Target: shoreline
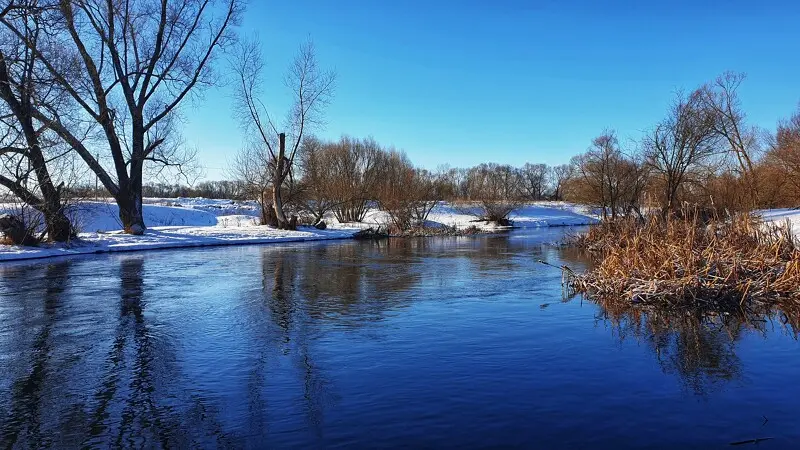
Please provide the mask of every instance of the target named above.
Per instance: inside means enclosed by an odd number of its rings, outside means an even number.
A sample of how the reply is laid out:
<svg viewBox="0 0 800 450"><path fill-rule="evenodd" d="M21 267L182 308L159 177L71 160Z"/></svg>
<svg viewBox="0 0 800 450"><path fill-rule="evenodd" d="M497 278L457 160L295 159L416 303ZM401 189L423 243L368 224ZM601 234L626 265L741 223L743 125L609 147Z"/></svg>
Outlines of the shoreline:
<svg viewBox="0 0 800 450"><path fill-rule="evenodd" d="M351 239L357 239L368 228L378 229L389 220L382 211L370 211L364 222L340 224L332 219L333 225L324 230L304 226L295 231L281 230L256 225L253 204L232 204L230 200L180 199L181 206L174 206L174 200L154 199L142 207L147 223L152 224L142 236L127 235L121 232L116 206L109 203L87 201L77 205L79 228L92 231L78 234L77 238L69 243L44 243L34 247L0 245L0 263L68 256L151 250L210 247L232 245L257 245ZM455 209L449 204L442 202L429 215L430 229L411 231L395 237L471 236L509 232L516 229L574 226L594 223L597 219L581 211L579 207L548 203L524 205L512 215L513 226L507 227L494 226L475 219L474 215Z"/></svg>
<svg viewBox="0 0 800 450"><path fill-rule="evenodd" d="M71 247L54 244L45 244L40 247L0 246L0 264L52 258L121 253L231 246L260 245L350 240L358 240L360 229L329 229L324 232L300 230L296 232L308 233L308 236L293 236L279 235L283 230L267 229L262 231L274 231L278 235L251 237L241 234L228 234L227 238L208 238L200 237L195 241L187 240L198 236L190 234L177 234L179 241L147 241L146 238L158 238L163 233L179 227L155 227L143 236L124 235L120 232L100 233L94 235L120 237L125 241L135 241L102 245L106 242L78 239L79 244ZM508 232L518 229L584 226L571 224L549 224L536 227L505 227L501 230L482 230L478 233L386 236L382 238L394 238L471 237ZM2 248L7 247L14 250L8 251Z"/></svg>
<svg viewBox="0 0 800 450"><path fill-rule="evenodd" d="M227 238L207 238L194 236L190 234L176 235L178 239L167 241L147 240L147 238L159 238L163 229L148 230L144 236L136 236L112 233L108 233L109 236L122 237L122 241L134 241L108 244L105 240L98 242L79 238L70 246L55 244L45 244L39 247L7 246L10 250L0 249L0 264L20 261L37 260L52 258L101 254L140 252L162 250L187 249L211 247L280 244L342 240L352 239L356 230L332 230L326 234L310 233L304 236L285 236L278 235L254 237L232 234Z"/></svg>

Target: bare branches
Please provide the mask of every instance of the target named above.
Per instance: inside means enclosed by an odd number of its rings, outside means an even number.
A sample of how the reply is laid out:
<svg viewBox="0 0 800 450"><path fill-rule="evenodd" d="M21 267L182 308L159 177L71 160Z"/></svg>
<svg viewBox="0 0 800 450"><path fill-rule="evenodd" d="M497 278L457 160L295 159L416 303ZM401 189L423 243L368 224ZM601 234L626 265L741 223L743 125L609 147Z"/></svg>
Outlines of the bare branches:
<svg viewBox="0 0 800 450"><path fill-rule="evenodd" d="M593 140L592 145L586 152L573 158L572 163L575 167L576 175L570 187L571 199L602 208L602 213L604 218L609 214L615 219L619 214L626 214L639 211L642 194L646 186L648 176L647 171L642 162L622 151L616 134L613 130L607 131Z"/></svg>
<svg viewBox="0 0 800 450"><path fill-rule="evenodd" d="M286 218L283 209L282 189L287 178L291 181L296 156L305 135L322 123L322 113L332 97L335 77L334 72L324 72L319 69L312 43L303 45L292 63L284 80L293 97L293 104L287 115L286 123L279 125L275 124L262 98L263 66L260 47L255 40L240 45L233 65L237 78L235 115L240 119L243 129L253 134L249 138L248 147L240 152L239 158L268 159L267 163L254 161L271 176L270 182L272 193L271 207L274 211L277 225L282 228L292 228L291 221ZM234 163L234 170L239 172L243 169L241 160ZM266 187L259 177L251 177L258 181L254 186L259 188ZM257 197L264 200L263 192Z"/></svg>
<svg viewBox="0 0 800 450"><path fill-rule="evenodd" d="M712 156L718 153L718 137L714 130L716 119L714 114L703 106L703 92L699 89L687 95L678 93L667 117L655 126L642 140L642 145L647 164L661 176L663 185L662 208L665 213L679 207L678 194L690 172Z"/></svg>
<svg viewBox="0 0 800 450"><path fill-rule="evenodd" d="M55 0L39 1L27 0L12 14L8 11L0 18L0 22L40 59L44 70L102 131L102 141L92 143L107 148L113 162L113 177L80 142L79 135L89 135L88 131L77 131L62 121L60 105L46 105L36 108L34 116L76 149L120 205L121 220L126 229L138 233L145 230L141 212L142 180L146 163L160 164L162 168L183 167L183 163L166 156L192 154L171 150L181 142L171 134L173 118L184 99L199 87L212 85L216 79L210 66L215 56L234 40L232 30L241 12L242 0L144 0ZM44 24L44 39L36 41L27 36L31 20ZM75 122L90 128L94 125Z"/></svg>
<svg viewBox="0 0 800 450"><path fill-rule="evenodd" d="M758 201L758 187L755 175L755 165L754 160L759 149L758 134L757 129L747 128L745 122L746 116L742 109L737 90L746 77L743 73L725 72L711 83L707 84L701 89L700 93L703 104L714 116L713 129L717 136L727 142L730 154L734 155L737 161L743 178L750 194L750 206L754 207Z"/></svg>
<svg viewBox="0 0 800 450"><path fill-rule="evenodd" d="M323 124L322 119L323 112L332 99L336 76L335 72L321 70L318 64L313 43L310 41L301 46L298 54L290 66L285 82L286 87L292 91L294 96L294 103L289 113L288 121L289 136L294 142L287 157L291 162L294 158L304 134L315 127Z"/></svg>

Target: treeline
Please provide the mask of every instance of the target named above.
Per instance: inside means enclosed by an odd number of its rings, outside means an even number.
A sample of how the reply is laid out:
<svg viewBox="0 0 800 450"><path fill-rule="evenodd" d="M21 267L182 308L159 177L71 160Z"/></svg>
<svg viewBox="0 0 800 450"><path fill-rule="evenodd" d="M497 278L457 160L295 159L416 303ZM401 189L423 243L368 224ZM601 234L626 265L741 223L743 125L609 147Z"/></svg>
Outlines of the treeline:
<svg viewBox="0 0 800 450"><path fill-rule="evenodd" d="M405 154L391 147L383 146L370 137L361 139L346 136L336 141L325 141L312 137L304 139L298 151L297 167L289 181L282 188L282 196L287 214L313 224L321 223L326 214L331 213L341 222L362 222L372 206L387 212L394 227L400 230L423 226L430 212L438 201L469 202L480 206L480 218L505 224L509 214L523 202L529 201L561 198L564 184L572 171L569 165L551 167L544 164L526 164L521 167L488 163L469 168L456 168L442 167L434 171L415 167ZM271 180L256 176L242 180L247 196L259 202L262 211L261 224L277 225L271 213L274 208L271 195L263 195L273 188Z"/></svg>
<svg viewBox="0 0 800 450"><path fill-rule="evenodd" d="M466 202L480 206L480 218L503 224L508 222L508 215L525 201L564 200L596 207L607 218L630 215L643 216L646 211L658 210L664 215L680 211L687 205L703 210L736 211L800 205L800 109L791 117L779 123L774 133L749 125L737 92L745 77L740 74L726 73L688 93L678 92L664 118L637 139L621 141L614 130L607 130L593 140L586 151L573 157L568 164L555 166L527 163L520 167L488 163L469 168L440 168L434 171L415 167L404 154L370 139L344 137L334 143L307 136L298 146L297 161L287 162L291 174L279 189L286 215L318 224L329 211L341 222L362 221L370 207L377 207L388 213L393 225L402 230L423 225L436 201ZM249 169L238 173L256 175L242 178L246 196L258 200L262 207L262 223L276 225L274 195L266 195L276 190L272 177L263 177L256 159L239 160L239 165Z"/></svg>
<svg viewBox="0 0 800 450"><path fill-rule="evenodd" d="M184 197L217 199L246 200L246 191L244 183L238 181L221 180L217 181L203 181L191 186L186 184L152 183L144 184L142 188L143 196L149 198L173 198ZM106 198L110 196L109 192L104 187L92 186L83 183L65 187L66 198L78 199Z"/></svg>
<svg viewBox="0 0 800 450"><path fill-rule="evenodd" d="M775 133L749 125L737 92L745 75L726 72L712 82L707 83L688 93L678 93L665 117L636 140L622 143L614 131L607 131L593 140L589 150L571 159L571 174L562 186L564 199L602 208L604 216L614 217L632 214L641 215L644 208L660 210L664 215L680 210L686 205L708 210L747 211L760 208L800 206L800 108L788 119L779 122Z"/></svg>

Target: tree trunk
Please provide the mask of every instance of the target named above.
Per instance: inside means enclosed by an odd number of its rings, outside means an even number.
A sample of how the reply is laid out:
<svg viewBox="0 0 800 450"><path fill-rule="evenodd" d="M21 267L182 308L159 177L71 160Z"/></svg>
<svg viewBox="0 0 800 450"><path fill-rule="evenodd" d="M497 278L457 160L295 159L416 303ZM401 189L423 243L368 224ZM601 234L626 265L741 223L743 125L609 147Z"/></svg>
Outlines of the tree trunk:
<svg viewBox="0 0 800 450"><path fill-rule="evenodd" d="M274 184L272 194L273 206L279 229L287 229L288 225L288 221L283 211L283 201L280 188L277 184Z"/></svg>
<svg viewBox="0 0 800 450"><path fill-rule="evenodd" d="M51 241L61 242L65 242L72 238L73 235L73 231L71 223L64 213L63 208L59 205L55 210L49 205L43 213L48 237Z"/></svg>
<svg viewBox="0 0 800 450"><path fill-rule="evenodd" d="M33 169L42 197L41 201L35 201L36 197L17 179L14 191L27 191L21 199L29 204L43 214L49 239L58 242L68 241L72 233L71 225L63 210L59 188L55 187L47 166L47 161L40 145L39 135L33 123L31 99L30 93L26 91L18 99L11 87L12 83L10 78L5 56L0 52L0 96L6 103L21 126L27 147L27 159ZM23 77L21 85L26 85L28 80ZM32 75L26 72L28 78Z"/></svg>
<svg viewBox="0 0 800 450"><path fill-rule="evenodd" d="M277 223L278 229L294 229L291 222L287 219L283 209L283 201L281 188L290 170L288 166L289 162L285 156L285 133L279 133L279 152L276 159L275 164L272 192L273 207Z"/></svg>
<svg viewBox="0 0 800 450"><path fill-rule="evenodd" d="M145 153L145 137L143 121L140 112L133 112L132 149L128 174L124 173L120 174L119 193L117 200L119 208L120 219L125 233L136 235L143 235L146 229L143 217L143 172ZM123 182L124 177L127 176L127 181Z"/></svg>
<svg viewBox="0 0 800 450"><path fill-rule="evenodd" d="M142 235L146 229L143 218L142 209L141 186L139 187L138 194L128 185L124 188L120 187L120 194L116 199L119 209L119 216L125 233L136 235Z"/></svg>

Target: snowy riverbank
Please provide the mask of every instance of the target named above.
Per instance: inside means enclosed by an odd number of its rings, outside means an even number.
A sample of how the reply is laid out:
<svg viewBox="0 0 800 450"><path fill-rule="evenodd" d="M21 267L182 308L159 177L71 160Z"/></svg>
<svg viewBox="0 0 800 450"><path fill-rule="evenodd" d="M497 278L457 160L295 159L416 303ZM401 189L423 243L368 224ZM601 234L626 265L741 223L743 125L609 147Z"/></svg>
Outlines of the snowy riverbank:
<svg viewBox="0 0 800 450"><path fill-rule="evenodd" d="M0 261L4 261L86 254L174 248L315 241L350 238L360 229L387 223L387 218L382 211L370 211L362 224L340 224L330 217L328 230L319 230L309 227L303 227L296 231L286 231L257 225L258 209L254 203L196 198L146 199L143 212L149 228L143 237L122 234L116 205L109 202L82 202L75 206L71 214L80 232L77 240L69 244L44 244L34 247L0 245ZM561 202L543 202L524 206L510 216L516 227L536 227L585 225L597 220L581 207ZM457 208L445 202L436 206L429 217L430 226L454 226L461 229L473 226L486 231L497 230L493 225L475 221L474 211L467 208ZM9 206L0 205L0 210L11 210Z"/></svg>

